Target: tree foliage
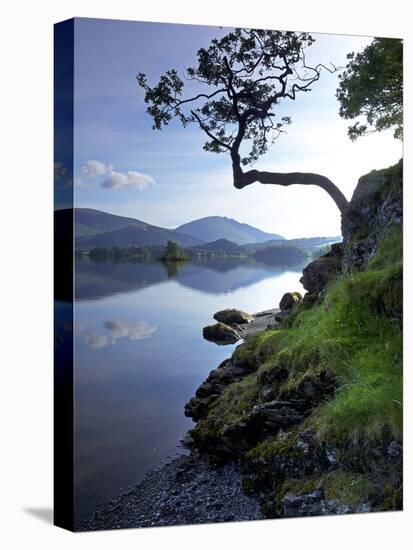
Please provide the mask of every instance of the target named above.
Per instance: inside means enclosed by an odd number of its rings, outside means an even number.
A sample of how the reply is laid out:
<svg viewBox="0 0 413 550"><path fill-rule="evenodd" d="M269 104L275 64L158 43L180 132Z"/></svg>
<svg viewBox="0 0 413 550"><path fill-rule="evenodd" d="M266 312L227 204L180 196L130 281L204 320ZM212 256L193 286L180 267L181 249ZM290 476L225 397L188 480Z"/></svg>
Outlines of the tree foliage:
<svg viewBox="0 0 413 550"><path fill-rule="evenodd" d="M269 146L292 120L289 116L275 117L274 108L284 99L295 100L297 93L310 91L312 85L319 79L322 65L307 66L305 56L305 49L315 41L308 33L287 32L264 30L251 30L237 28L220 39L213 39L208 48L198 49L196 66L187 68L184 78L197 83L201 89L199 93L189 97L184 97L185 82L175 69L167 71L155 86L149 86L145 73L138 73L137 80L145 91L145 101L148 105L147 111L153 119L153 128L159 130L176 116L184 126L193 123L197 123L209 138L204 145L204 149L216 153L238 151L242 142L249 141L249 149L242 157L241 162L245 165L250 164L267 151Z"/></svg>
<svg viewBox="0 0 413 550"><path fill-rule="evenodd" d="M229 154L232 162L233 180L234 186L240 189L255 182L286 186L294 184L317 185L328 191L342 213L348 205L346 198L336 186L324 176L308 173L286 173L265 172L252 169L244 172L242 167L256 162L269 148L291 122L291 117L275 113L278 107L284 101L295 101L298 95L309 92L319 79L323 69L335 71L334 65L328 68L321 64L309 65L306 60L306 50L314 43L314 38L306 32L287 32L236 28L221 38L212 40L209 46L198 50L196 64L186 69L185 74L179 75L177 69L171 69L161 76L158 83L151 87L144 73L137 74L137 82L144 90L148 114L153 118L153 128L159 130L176 118L185 126L196 123L208 138L203 147L206 151ZM186 95L185 82L197 90L194 94Z"/></svg>
<svg viewBox="0 0 413 550"><path fill-rule="evenodd" d="M162 255L159 259L165 262L169 262L184 261L188 259L188 258L183 248L180 247L176 241L169 240Z"/></svg>
<svg viewBox="0 0 413 550"><path fill-rule="evenodd" d="M376 38L365 49L356 55L352 52L347 57L349 61L343 73L339 75L340 85L336 92L340 105L339 113L343 118L352 120L359 117L363 117L363 122L357 121L348 130L349 137L354 140L359 137L375 131L381 131L388 128L394 128L394 137L402 140L403 132L403 74L402 41L398 39Z"/></svg>

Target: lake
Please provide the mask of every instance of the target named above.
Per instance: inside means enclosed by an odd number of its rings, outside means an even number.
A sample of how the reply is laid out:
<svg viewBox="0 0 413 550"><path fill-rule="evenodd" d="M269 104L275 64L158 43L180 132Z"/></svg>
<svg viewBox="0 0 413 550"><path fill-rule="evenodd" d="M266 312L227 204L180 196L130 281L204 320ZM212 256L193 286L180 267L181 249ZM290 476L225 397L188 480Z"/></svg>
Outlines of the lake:
<svg viewBox="0 0 413 550"><path fill-rule="evenodd" d="M136 483L151 468L161 464L166 458L180 451L179 440L192 425L192 421L184 416L184 406L210 371L232 353L234 346L218 346L202 339L202 327L213 322L213 314L220 309L235 307L251 313L277 306L283 294L288 291L301 291L300 268L289 269L258 263L248 258L202 261L166 269L161 262L129 263L96 263L86 259L76 261L75 344L75 489L78 520L93 513L99 503L109 500L121 489Z"/></svg>

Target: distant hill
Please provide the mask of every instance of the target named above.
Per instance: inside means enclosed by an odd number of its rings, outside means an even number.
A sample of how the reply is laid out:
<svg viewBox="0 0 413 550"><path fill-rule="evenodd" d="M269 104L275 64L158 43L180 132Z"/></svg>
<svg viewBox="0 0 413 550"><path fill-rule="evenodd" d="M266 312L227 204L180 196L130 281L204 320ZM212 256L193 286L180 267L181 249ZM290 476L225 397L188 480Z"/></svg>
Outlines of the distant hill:
<svg viewBox="0 0 413 550"><path fill-rule="evenodd" d="M225 239L241 245L249 243L258 243L274 239L283 240L283 237L277 234L267 233L247 224L239 222L230 218L218 216L205 217L207 218L198 219L182 225L175 229L177 231L201 240L208 242L216 241L221 239Z"/></svg>
<svg viewBox="0 0 413 550"><path fill-rule="evenodd" d="M194 255L205 254L233 254L245 255L245 252L243 251L243 247L233 242L226 239L220 239L201 245L190 248L190 254L196 254Z"/></svg>
<svg viewBox="0 0 413 550"><path fill-rule="evenodd" d="M200 247L199 252L220 254L224 253L238 255L252 255L257 251L265 248L277 246L293 246L305 252L310 253L320 247L330 243L340 241L342 237L322 237L304 238L287 240L279 235L267 233L251 226L226 217L214 216L197 220L180 226L174 230L159 227L134 218L115 215L94 209L78 208L74 210L75 228L75 241L76 249L80 251L89 250L96 248L129 247L142 247L165 246L168 240L176 241L180 246L198 252L194 247ZM73 213L71 209L55 211L56 229L56 236L59 236L59 227L70 226Z"/></svg>
<svg viewBox="0 0 413 550"><path fill-rule="evenodd" d="M277 240L269 240L269 241L246 244L243 247L246 253L252 254L259 250L271 247L283 247L287 245L294 247L306 253L310 253L322 246L342 241L342 236L333 236L331 237L315 237Z"/></svg>
<svg viewBox="0 0 413 550"><path fill-rule="evenodd" d="M262 250L257 250L254 255L257 260L269 264L290 266L299 264L309 259L306 254L298 248L291 246L272 246L274 247L269 247Z"/></svg>
<svg viewBox="0 0 413 550"><path fill-rule="evenodd" d="M168 240L175 240L180 246L188 247L203 244L202 240L171 230L155 226L133 218L119 216L92 209L77 208L74 215L75 219L75 245L78 250L86 250L98 247L121 247L165 245ZM60 210L55 213L56 219L68 217L70 210Z"/></svg>
<svg viewBox="0 0 413 550"><path fill-rule="evenodd" d="M76 238L89 237L101 233L116 231L129 226L144 228L147 224L136 219L107 213L99 210L82 208L75 208L75 224Z"/></svg>

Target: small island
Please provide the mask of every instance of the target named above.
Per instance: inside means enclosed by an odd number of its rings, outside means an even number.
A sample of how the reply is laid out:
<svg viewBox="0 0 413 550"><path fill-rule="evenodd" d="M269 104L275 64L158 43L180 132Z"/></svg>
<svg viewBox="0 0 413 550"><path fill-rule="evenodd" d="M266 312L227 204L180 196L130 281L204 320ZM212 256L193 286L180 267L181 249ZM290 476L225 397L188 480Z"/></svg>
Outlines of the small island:
<svg viewBox="0 0 413 550"><path fill-rule="evenodd" d="M164 250L161 256L157 258L160 261L167 263L172 262L174 263L179 262L184 262L189 259L185 252L183 248L179 246L177 242L170 240L169 239Z"/></svg>

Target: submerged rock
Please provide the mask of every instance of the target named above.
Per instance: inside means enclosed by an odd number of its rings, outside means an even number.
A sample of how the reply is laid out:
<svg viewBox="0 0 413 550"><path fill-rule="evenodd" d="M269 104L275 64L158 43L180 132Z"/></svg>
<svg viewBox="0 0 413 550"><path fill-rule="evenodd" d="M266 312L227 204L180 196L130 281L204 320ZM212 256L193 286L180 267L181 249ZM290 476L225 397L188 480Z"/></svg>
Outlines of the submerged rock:
<svg viewBox="0 0 413 550"><path fill-rule="evenodd" d="M216 312L213 317L217 322L223 323L227 325L240 324L245 324L249 323L253 320L253 316L243 311L236 309L227 309Z"/></svg>
<svg viewBox="0 0 413 550"><path fill-rule="evenodd" d="M206 340L214 342L218 344L232 344L240 340L240 336L236 330L223 322L219 322L213 325L209 325L203 328L203 336Z"/></svg>

